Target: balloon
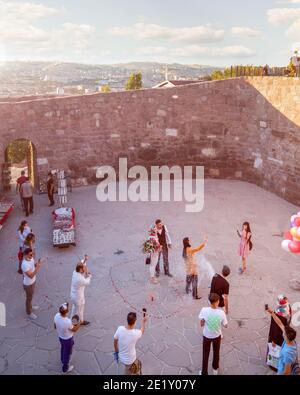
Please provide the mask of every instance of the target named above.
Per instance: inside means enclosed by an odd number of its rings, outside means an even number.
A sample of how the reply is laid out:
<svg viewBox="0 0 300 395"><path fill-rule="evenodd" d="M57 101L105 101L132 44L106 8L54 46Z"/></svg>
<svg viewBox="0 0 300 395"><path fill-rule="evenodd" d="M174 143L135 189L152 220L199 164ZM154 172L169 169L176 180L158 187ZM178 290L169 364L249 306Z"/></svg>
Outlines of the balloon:
<svg viewBox="0 0 300 395"><path fill-rule="evenodd" d="M291 218L291 223L294 223L296 218L297 218L297 215L293 215Z"/></svg>
<svg viewBox="0 0 300 395"><path fill-rule="evenodd" d="M295 222L296 226L299 227L300 227L300 217L297 217L294 222Z"/></svg>
<svg viewBox="0 0 300 395"><path fill-rule="evenodd" d="M296 254L300 253L300 242L298 242L292 241L294 242L290 242L289 245L289 249L292 253L296 253Z"/></svg>
<svg viewBox="0 0 300 395"><path fill-rule="evenodd" d="M284 236L285 240L293 241L293 237L290 232L291 231L286 231L288 232L285 232Z"/></svg>
<svg viewBox="0 0 300 395"><path fill-rule="evenodd" d="M290 252L289 245L291 242L290 240L284 240L281 245L283 250L287 252Z"/></svg>
<svg viewBox="0 0 300 395"><path fill-rule="evenodd" d="M291 224L291 228L296 228L297 227L295 222L292 222Z"/></svg>
<svg viewBox="0 0 300 395"><path fill-rule="evenodd" d="M296 238L298 237L297 230L298 232L298 228L297 227L293 227L290 231L291 235Z"/></svg>

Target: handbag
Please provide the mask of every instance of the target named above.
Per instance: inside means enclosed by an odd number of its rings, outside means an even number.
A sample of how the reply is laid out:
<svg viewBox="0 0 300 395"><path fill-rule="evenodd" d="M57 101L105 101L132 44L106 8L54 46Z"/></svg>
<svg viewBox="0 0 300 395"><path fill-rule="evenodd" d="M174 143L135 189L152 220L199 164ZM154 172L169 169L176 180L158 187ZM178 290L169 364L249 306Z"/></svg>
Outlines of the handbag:
<svg viewBox="0 0 300 395"><path fill-rule="evenodd" d="M278 364L280 355L281 347L277 345L274 348L272 343L268 343L268 350L267 361L267 365L274 368L274 369L278 369Z"/></svg>
<svg viewBox="0 0 300 395"><path fill-rule="evenodd" d="M148 265L152 264L151 263L151 259L149 255L146 259L146 260L145 264Z"/></svg>
<svg viewBox="0 0 300 395"><path fill-rule="evenodd" d="M131 375L141 375L142 373L142 365L141 361L137 359L134 363L130 366L129 371Z"/></svg>

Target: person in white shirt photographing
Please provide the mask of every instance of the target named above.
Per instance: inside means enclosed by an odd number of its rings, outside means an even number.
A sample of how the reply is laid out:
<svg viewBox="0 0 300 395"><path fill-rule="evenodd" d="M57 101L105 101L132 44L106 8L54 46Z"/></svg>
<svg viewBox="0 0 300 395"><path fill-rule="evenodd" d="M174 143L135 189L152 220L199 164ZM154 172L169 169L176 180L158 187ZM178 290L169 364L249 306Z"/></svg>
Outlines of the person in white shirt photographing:
<svg viewBox="0 0 300 395"><path fill-rule="evenodd" d="M60 306L59 311L54 318L54 327L57 331L59 339L61 346L61 354L62 372L65 374L70 373L74 368L74 366L70 366L70 361L73 349L74 343L74 335L80 328L80 322L73 323L69 317L68 319L69 307L69 303L65 303Z"/></svg>
<svg viewBox="0 0 300 395"><path fill-rule="evenodd" d="M144 312L141 329L135 329L137 318L136 313L132 312L128 314L127 319L127 326L120 326L116 332L114 336L115 359L117 363L121 362L124 367L124 375L142 375L142 366L141 362L137 359L136 350L136 345L137 341L141 338L145 331L145 325L147 321L147 314L144 308Z"/></svg>
<svg viewBox="0 0 300 395"><path fill-rule="evenodd" d="M29 248L24 251L24 258L21 265L21 269L23 273L23 286L26 296L26 312L30 320L34 320L38 317L32 312L38 310L39 306L32 306L32 302L36 283L36 277L41 268L43 262L40 258L36 265L33 256L33 252L31 248Z"/></svg>
<svg viewBox="0 0 300 395"><path fill-rule="evenodd" d="M83 326L87 326L91 323L84 320L85 295L85 290L86 286L90 285L91 279L91 275L86 265L88 257L85 256L84 260L78 263L72 277L71 289L71 293L70 295L73 306L72 307L72 317L76 314L78 315Z"/></svg>

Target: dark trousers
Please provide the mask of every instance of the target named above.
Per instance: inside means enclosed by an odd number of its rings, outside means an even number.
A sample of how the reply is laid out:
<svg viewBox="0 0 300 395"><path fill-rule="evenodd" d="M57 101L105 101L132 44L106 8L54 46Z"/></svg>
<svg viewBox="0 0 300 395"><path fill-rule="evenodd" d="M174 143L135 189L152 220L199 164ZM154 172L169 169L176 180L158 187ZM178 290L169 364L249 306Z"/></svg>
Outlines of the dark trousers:
<svg viewBox="0 0 300 395"><path fill-rule="evenodd" d="M160 251L158 262L156 268L156 274L159 275L160 273L160 264L161 256L163 256L164 271L167 276L169 273L169 250L167 246L163 246L162 249L161 253Z"/></svg>
<svg viewBox="0 0 300 395"><path fill-rule="evenodd" d="M52 193L48 192L48 196L51 207L52 206L55 204L54 199L54 193Z"/></svg>
<svg viewBox="0 0 300 395"><path fill-rule="evenodd" d="M193 298L197 298L198 296L198 275L187 275L186 278L186 291L187 295L190 291L191 284L192 286L192 292Z"/></svg>
<svg viewBox="0 0 300 395"><path fill-rule="evenodd" d="M33 197L29 197L31 198L23 198L24 206L26 214L26 216L29 216L30 213L33 213L34 205L33 201Z"/></svg>
<svg viewBox="0 0 300 395"><path fill-rule="evenodd" d="M23 285L24 290L26 295L26 303L25 301L26 311L27 315L30 315L32 312L32 301L34 293L35 286L35 282L34 284L27 286Z"/></svg>
<svg viewBox="0 0 300 395"><path fill-rule="evenodd" d="M203 336L203 356L202 371L202 375L208 375L208 366L209 358L210 354L211 344L213 344L213 365L212 365L214 370L218 370L219 368L220 355L221 341L221 336L217 338L213 339L209 339Z"/></svg>
<svg viewBox="0 0 300 395"><path fill-rule="evenodd" d="M62 369L64 373L68 372L70 360L72 353L74 344L74 340L73 337L71 338L72 339L64 340L60 338L61 350L61 362L63 366Z"/></svg>

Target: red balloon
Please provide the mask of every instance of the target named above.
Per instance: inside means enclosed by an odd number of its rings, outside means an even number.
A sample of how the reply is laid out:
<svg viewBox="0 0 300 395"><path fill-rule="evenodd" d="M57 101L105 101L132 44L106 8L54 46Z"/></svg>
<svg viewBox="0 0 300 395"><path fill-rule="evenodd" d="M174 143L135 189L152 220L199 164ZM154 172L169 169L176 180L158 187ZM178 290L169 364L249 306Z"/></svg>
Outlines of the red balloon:
<svg viewBox="0 0 300 395"><path fill-rule="evenodd" d="M286 240L288 240L293 241L293 237L290 232L291 231L287 231L286 233L285 231L284 238Z"/></svg>
<svg viewBox="0 0 300 395"><path fill-rule="evenodd" d="M299 227L300 227L300 217L297 217L294 222L295 222L296 226Z"/></svg>
<svg viewBox="0 0 300 395"><path fill-rule="evenodd" d="M300 253L300 242L297 242L293 241L289 244L289 248L291 252L296 254Z"/></svg>

